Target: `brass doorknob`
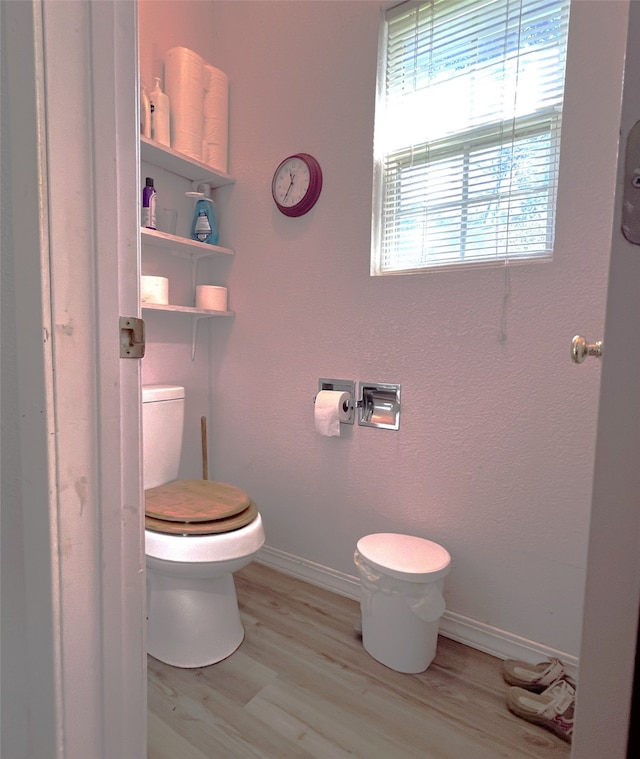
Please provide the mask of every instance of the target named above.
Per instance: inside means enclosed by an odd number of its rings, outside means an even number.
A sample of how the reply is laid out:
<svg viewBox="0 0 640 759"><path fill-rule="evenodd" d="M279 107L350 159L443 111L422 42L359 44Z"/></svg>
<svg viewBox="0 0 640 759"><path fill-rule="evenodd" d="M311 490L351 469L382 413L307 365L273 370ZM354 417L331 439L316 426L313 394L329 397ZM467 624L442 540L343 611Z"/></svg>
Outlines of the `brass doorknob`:
<svg viewBox="0 0 640 759"><path fill-rule="evenodd" d="M571 351L571 358L576 363L582 363L586 357L591 356L601 358L603 354L603 341L598 341L594 343L588 343L586 339L580 335L576 335L572 340Z"/></svg>

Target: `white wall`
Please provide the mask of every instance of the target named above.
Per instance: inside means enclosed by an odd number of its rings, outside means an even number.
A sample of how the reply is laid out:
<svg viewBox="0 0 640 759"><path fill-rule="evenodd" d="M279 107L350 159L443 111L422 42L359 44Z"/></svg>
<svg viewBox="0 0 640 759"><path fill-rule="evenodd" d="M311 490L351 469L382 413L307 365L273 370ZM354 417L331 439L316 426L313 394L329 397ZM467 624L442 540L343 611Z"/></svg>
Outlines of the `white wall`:
<svg viewBox="0 0 640 759"><path fill-rule="evenodd" d="M143 369L145 382L183 379L198 408L192 409L182 476L198 476L199 432L195 422L210 386L211 472L217 478L245 488L257 502L264 517L268 547L347 575L355 574L351 556L359 536L376 531L406 532L439 541L454 559L445 592L450 617L506 639L522 639L573 657L579 649L600 367L594 359L577 368L569 359L570 339L577 331L595 340L602 336L615 168L624 26L618 3L577 1L572 10L556 251L553 263L511 267L508 292L503 267L374 279L369 277L372 147L379 4L374 2L255 2L173 3L144 0L141 4L141 72L151 71L171 44L191 46L229 75L231 90L230 170L238 183L218 201L222 227L237 256L225 275L235 319L210 324L211 366L201 371L188 363L178 327L150 326L151 341ZM313 428L313 400L319 376L401 383L403 404L400 431L346 427L340 439L318 437ZM287 219L275 210L270 193L271 174L281 159L299 150L313 153L322 165L325 186L316 208L300 219Z"/></svg>

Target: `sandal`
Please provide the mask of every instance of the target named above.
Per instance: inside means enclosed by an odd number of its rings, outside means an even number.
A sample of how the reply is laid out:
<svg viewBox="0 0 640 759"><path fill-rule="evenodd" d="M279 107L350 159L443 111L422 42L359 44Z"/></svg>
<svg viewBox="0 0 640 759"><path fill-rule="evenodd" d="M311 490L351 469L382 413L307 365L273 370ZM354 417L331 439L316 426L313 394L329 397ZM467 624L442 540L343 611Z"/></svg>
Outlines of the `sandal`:
<svg viewBox="0 0 640 759"><path fill-rule="evenodd" d="M548 688L540 695L519 687L512 687L508 689L506 699L509 710L518 716L526 720L549 730L566 741L571 742L574 720L575 694L575 685L569 679L563 679Z"/></svg>
<svg viewBox="0 0 640 759"><path fill-rule="evenodd" d="M563 677L566 671L563 664L558 658L552 658L534 665L518 660L508 659L503 662L503 676L507 683L513 686L518 686L534 692L540 693Z"/></svg>

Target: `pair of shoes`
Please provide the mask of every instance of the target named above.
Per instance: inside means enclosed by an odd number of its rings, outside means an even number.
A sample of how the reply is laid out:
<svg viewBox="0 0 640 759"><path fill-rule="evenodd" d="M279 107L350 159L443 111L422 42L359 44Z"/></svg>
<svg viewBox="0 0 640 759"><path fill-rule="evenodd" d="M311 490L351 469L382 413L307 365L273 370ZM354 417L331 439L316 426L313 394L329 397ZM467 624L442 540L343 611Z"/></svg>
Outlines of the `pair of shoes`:
<svg viewBox="0 0 640 759"><path fill-rule="evenodd" d="M508 659L503 662L503 677L508 684L521 687L536 693L540 693L566 675L563 663L558 658L552 658L534 665L518 660Z"/></svg>
<svg viewBox="0 0 640 759"><path fill-rule="evenodd" d="M521 687L513 686L509 688L506 696L507 706L511 712L524 719L547 729L566 741L571 742L573 732L575 699L576 690L574 681L566 677L552 684L541 693L536 693Z"/></svg>

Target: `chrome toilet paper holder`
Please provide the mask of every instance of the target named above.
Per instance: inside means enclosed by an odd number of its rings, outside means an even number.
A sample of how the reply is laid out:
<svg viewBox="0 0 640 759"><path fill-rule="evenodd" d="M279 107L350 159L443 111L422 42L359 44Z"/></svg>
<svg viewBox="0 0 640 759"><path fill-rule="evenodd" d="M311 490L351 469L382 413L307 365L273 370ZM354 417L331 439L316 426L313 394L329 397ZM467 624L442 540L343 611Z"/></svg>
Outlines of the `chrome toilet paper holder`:
<svg viewBox="0 0 640 759"><path fill-rule="evenodd" d="M400 420L401 398L401 384L389 383L359 383L359 393L360 399L357 404L359 409L358 425L370 427L395 430L399 430Z"/></svg>
<svg viewBox="0 0 640 759"><path fill-rule="evenodd" d="M385 429L398 430L400 423L401 395L401 385L394 383L383 383L361 382L358 387L358 397L356 401L355 382L351 380L320 378L318 382L318 391L327 390L345 392L349 394L349 399L345 411L349 411L347 419L340 422L346 424L354 424L357 408L358 410L358 425L362 426Z"/></svg>
<svg viewBox="0 0 640 759"><path fill-rule="evenodd" d="M355 382L351 380L330 379L322 378L318 380L318 392L325 390L341 392L345 392L349 394L349 399L347 402L347 407L342 409L349 414L346 419L341 420L341 424L349 424L353 425L355 420ZM314 404L316 399L314 396Z"/></svg>

